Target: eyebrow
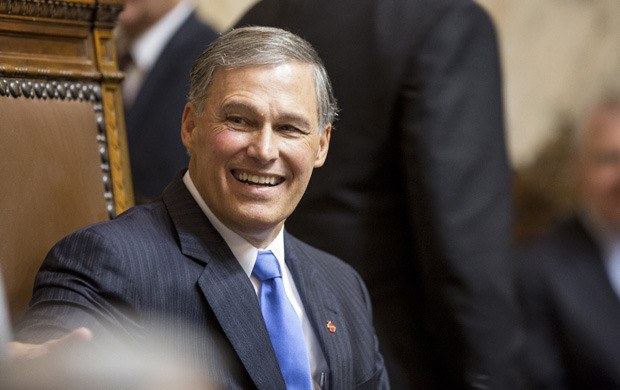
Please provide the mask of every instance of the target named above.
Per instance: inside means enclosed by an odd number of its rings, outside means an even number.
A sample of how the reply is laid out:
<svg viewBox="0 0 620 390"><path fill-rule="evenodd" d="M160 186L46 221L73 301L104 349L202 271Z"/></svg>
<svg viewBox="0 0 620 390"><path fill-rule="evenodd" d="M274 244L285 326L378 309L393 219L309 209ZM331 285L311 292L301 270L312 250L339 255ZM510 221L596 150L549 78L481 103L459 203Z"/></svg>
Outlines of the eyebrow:
<svg viewBox="0 0 620 390"><path fill-rule="evenodd" d="M233 101L223 104L221 107L222 110L240 110L244 111L257 112L258 110L253 106L244 102Z"/></svg>

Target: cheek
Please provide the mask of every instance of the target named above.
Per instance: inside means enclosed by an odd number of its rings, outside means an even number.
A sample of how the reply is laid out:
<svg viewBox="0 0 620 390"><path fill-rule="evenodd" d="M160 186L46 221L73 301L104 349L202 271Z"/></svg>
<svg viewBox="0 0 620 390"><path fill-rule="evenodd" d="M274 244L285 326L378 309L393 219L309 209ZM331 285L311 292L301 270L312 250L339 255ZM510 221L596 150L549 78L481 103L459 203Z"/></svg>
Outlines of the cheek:
<svg viewBox="0 0 620 390"><path fill-rule="evenodd" d="M308 175L312 173L318 151L318 146L308 143L292 143L280 149L281 151L286 150L286 154L288 159L298 172L299 174L304 173Z"/></svg>
<svg viewBox="0 0 620 390"><path fill-rule="evenodd" d="M220 149L229 150L237 149L243 147L247 142L247 137L246 133L236 131L232 131L224 128L220 129L216 129L213 134L212 138L213 144Z"/></svg>
<svg viewBox="0 0 620 390"><path fill-rule="evenodd" d="M243 134L241 133L230 131L222 128L220 129L213 129L204 137L202 137L203 143L199 146L210 156L223 156L232 154L241 149L244 142Z"/></svg>

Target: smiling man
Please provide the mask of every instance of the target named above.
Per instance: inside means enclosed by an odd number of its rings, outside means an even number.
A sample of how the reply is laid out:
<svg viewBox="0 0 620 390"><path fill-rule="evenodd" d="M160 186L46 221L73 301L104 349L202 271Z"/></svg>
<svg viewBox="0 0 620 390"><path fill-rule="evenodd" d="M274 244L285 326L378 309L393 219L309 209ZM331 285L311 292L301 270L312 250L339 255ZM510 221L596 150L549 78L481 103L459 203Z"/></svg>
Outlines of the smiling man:
<svg viewBox="0 0 620 390"><path fill-rule="evenodd" d="M313 48L303 39L280 29L252 27L234 30L220 37L197 59L192 70L189 101L183 112L181 138L190 155L189 169L181 173L164 191L159 200L132 209L113 220L79 230L61 241L51 250L38 275L31 307L18 327L17 341L36 345L13 344L14 351L50 346L47 340L64 339L75 329L89 328L94 343L115 341L144 343L165 320L164 332L156 332L158 344L180 340L180 349L203 363L215 383L226 389L251 388L271 389L364 388L380 389L389 387L382 357L378 351L368 293L359 275L343 262L294 238L284 230L285 221L303 196L313 170L324 164L337 107L325 69Z"/></svg>

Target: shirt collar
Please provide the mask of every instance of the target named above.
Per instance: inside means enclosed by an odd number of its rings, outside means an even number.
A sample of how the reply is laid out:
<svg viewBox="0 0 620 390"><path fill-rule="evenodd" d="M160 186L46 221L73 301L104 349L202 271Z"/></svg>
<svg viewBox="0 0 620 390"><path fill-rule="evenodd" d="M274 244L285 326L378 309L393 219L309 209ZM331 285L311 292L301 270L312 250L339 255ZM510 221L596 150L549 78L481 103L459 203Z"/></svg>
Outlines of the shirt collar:
<svg viewBox="0 0 620 390"><path fill-rule="evenodd" d="M138 37L135 41L131 48L131 53L133 60L137 67L145 71L150 69L154 64L166 45L181 25L189 16L192 12L194 8L188 1L182 1L157 22Z"/></svg>
<svg viewBox="0 0 620 390"><path fill-rule="evenodd" d="M190 193L214 227L223 238L246 273L249 277L252 273L259 249L255 247L242 237L223 224L213 213L207 205L195 186L187 170L183 177L183 181ZM285 257L283 233L284 229L282 228L274 240L265 248L260 248L262 250L271 250L280 264L280 268L283 269L285 265Z"/></svg>

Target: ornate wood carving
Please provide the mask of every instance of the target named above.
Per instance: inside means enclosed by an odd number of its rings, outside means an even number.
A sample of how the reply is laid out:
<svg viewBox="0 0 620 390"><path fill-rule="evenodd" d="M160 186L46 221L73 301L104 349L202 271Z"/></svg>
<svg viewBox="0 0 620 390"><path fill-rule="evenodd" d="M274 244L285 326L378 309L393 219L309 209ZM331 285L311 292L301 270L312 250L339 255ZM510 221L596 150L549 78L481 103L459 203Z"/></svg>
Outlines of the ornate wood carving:
<svg viewBox="0 0 620 390"><path fill-rule="evenodd" d="M67 20L88 21L95 7L95 0L56 1L48 0L9 0L0 2L0 13L5 13L10 15L14 15L38 18L53 18L63 20Z"/></svg>

